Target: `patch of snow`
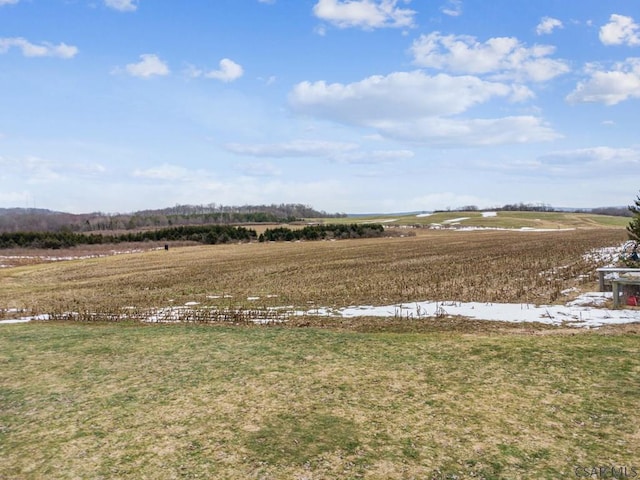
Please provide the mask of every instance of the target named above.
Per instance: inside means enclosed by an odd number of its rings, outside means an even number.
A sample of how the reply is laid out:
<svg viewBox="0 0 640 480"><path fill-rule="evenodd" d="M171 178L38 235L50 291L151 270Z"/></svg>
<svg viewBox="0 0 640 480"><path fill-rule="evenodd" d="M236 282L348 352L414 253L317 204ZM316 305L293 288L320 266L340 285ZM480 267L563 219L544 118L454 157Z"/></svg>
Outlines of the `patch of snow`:
<svg viewBox="0 0 640 480"><path fill-rule="evenodd" d="M586 253L583 257L584 260L596 263L604 266L605 267L613 267L619 263L621 254L623 251L624 244L617 246L613 246L594 249ZM617 278L617 276L611 277L604 276L607 278ZM618 275L616 274L608 274L611 275Z"/></svg>
<svg viewBox="0 0 640 480"><path fill-rule="evenodd" d="M482 217L486 218L491 217L495 217L497 216L497 212L482 212Z"/></svg>
<svg viewBox="0 0 640 480"><path fill-rule="evenodd" d="M455 229L455 231L459 232L480 231L484 231L488 230L495 231L509 231L509 229L492 227L470 226L465 226Z"/></svg>
<svg viewBox="0 0 640 480"><path fill-rule="evenodd" d="M575 287L572 287L561 291L560 293L565 296L578 291L579 290Z"/></svg>
<svg viewBox="0 0 640 480"><path fill-rule="evenodd" d="M434 215L431 213L420 213L422 214L417 214L416 217L419 218L430 217L428 216Z"/></svg>
<svg viewBox="0 0 640 480"><path fill-rule="evenodd" d="M589 292L581 295L577 298L571 302L567 303L567 306L591 306L600 307L605 305L607 301L613 298L613 292Z"/></svg>
<svg viewBox="0 0 640 480"><path fill-rule="evenodd" d="M190 302L186 302L185 305L186 306L196 306L200 304L199 302L191 301Z"/></svg>
<svg viewBox="0 0 640 480"><path fill-rule="evenodd" d="M619 324L640 322L640 311L631 309L611 310L600 308L592 308L592 305L602 305L611 296L611 292L605 293L596 292L584 295L566 305L505 304L501 303L458 302L454 301L440 302L429 301L385 306L356 306L343 308L332 311L338 316L349 318L364 316L382 317L423 318L449 316L460 316L479 320L502 321L514 323L529 322L538 322L551 325L560 325L565 324L577 327L597 327L607 324ZM306 313L310 315L327 315L330 311L323 309L315 309Z"/></svg>
<svg viewBox="0 0 640 480"><path fill-rule="evenodd" d="M526 232L555 232L572 231L577 230L574 228L554 228L556 229L548 228L546 229L542 228L524 227L519 228L521 229L517 229L517 231Z"/></svg>
<svg viewBox="0 0 640 480"><path fill-rule="evenodd" d="M369 224L386 223L390 223L398 221L397 217L392 219L388 219L374 220L369 220L361 222L363 224Z"/></svg>
<svg viewBox="0 0 640 480"><path fill-rule="evenodd" d="M258 296L251 296L247 297L247 300L250 301L255 301L260 299L260 297Z"/></svg>
<svg viewBox="0 0 640 480"><path fill-rule="evenodd" d="M0 324L11 324L26 323L32 321L42 321L49 320L50 316L45 314L39 315L33 316L23 317L15 319L0 320Z"/></svg>
<svg viewBox="0 0 640 480"><path fill-rule="evenodd" d="M143 321L154 323L193 321L204 318L211 318L238 315L244 320L259 323L285 322L290 316L309 316L350 318L359 317L376 317L399 318L407 320L459 316L477 320L500 321L515 323L538 322L550 325L565 325L574 327L595 328L609 324L620 324L640 322L640 309L624 309L610 310L604 307L612 297L612 292L589 292L564 305L537 305L526 303L515 304L448 301L428 301L382 306L351 306L342 308L322 307L309 307L304 310L295 310L291 307L274 307L254 311L240 310L219 310L214 307L194 309L198 302L188 302L185 306L160 308L149 311ZM49 320L48 314L4 320L0 324L24 323L34 320ZM254 300L260 297L247 297Z"/></svg>
<svg viewBox="0 0 640 480"><path fill-rule="evenodd" d="M458 223L469 219L471 217L459 217L461 218L456 218L443 221L442 223L445 224L449 224Z"/></svg>

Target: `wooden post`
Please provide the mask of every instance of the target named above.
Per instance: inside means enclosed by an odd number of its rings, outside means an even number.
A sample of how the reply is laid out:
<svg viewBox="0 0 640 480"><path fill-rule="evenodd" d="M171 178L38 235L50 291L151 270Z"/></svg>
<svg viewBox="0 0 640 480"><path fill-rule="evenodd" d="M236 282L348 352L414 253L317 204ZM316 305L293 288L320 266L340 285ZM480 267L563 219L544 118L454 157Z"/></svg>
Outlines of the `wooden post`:
<svg viewBox="0 0 640 480"><path fill-rule="evenodd" d="M619 282L614 279L613 281L612 279L613 302L613 307L614 309L619 307Z"/></svg>

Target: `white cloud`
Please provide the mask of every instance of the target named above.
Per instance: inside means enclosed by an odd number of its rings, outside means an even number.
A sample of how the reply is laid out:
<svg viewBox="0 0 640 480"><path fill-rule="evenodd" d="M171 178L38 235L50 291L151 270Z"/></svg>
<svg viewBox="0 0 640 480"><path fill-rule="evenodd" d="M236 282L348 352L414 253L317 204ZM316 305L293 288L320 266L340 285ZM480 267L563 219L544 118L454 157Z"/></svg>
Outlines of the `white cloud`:
<svg viewBox="0 0 640 480"><path fill-rule="evenodd" d="M33 184L48 183L59 179L63 176L58 172L54 163L50 161L36 157L30 156L23 160L23 168L27 171L28 183Z"/></svg>
<svg viewBox="0 0 640 480"><path fill-rule="evenodd" d="M399 120L394 122L388 122L377 125L378 130L388 137L400 140L416 142L425 142L435 146L451 147L462 146L488 146L506 144L541 142L551 141L562 137L548 125L539 118L531 116L512 116L503 118L489 119L424 118L412 122Z"/></svg>
<svg viewBox="0 0 640 480"><path fill-rule="evenodd" d="M8 38L0 38L0 53L7 53L11 47L19 48L24 56L29 57L56 57L66 59L73 58L78 52L78 48L62 43L55 45L44 41L41 45L34 44L23 38L19 37L12 37Z"/></svg>
<svg viewBox="0 0 640 480"><path fill-rule="evenodd" d="M275 157L279 158L288 157L333 157L359 149L359 145L352 143L321 141L297 140L288 142L268 144L228 144L224 147L229 151L238 154L259 157Z"/></svg>
<svg viewBox="0 0 640 480"><path fill-rule="evenodd" d="M401 150L385 150L363 151L358 151L341 155L340 155L335 159L344 163L366 165L392 163L403 160L409 160L415 157L415 153L410 150L403 149Z"/></svg>
<svg viewBox="0 0 640 480"><path fill-rule="evenodd" d="M562 173L581 176L587 176L602 175L603 172L613 173L621 171L618 169L628 169L634 172L640 165L640 150L629 148L616 148L601 146L597 147L552 152L539 157L539 162L556 174Z"/></svg>
<svg viewBox="0 0 640 480"><path fill-rule="evenodd" d="M116 205L114 210L127 211L144 208L158 208L158 202L165 205L180 204L208 204L213 198L218 204L229 205L285 203L300 203L314 205L320 208L337 208L345 204L344 198L349 192L344 183L334 180L324 178L312 181L304 181L300 179L281 180L276 177L270 178L263 175L250 175L246 168L242 175L219 178L217 174L211 171L191 169L166 164L133 172L134 178L147 180L118 183L110 181L109 188L98 189L93 196L86 192L85 196L97 206L90 206L85 203L79 208L85 211L92 209L100 209L100 205ZM327 192L332 192L331 198L327 199ZM333 203L327 207L327 202Z"/></svg>
<svg viewBox="0 0 640 480"><path fill-rule="evenodd" d="M266 85L272 85L277 81L277 77L273 75L271 76L267 77L269 78L263 80Z"/></svg>
<svg viewBox="0 0 640 480"><path fill-rule="evenodd" d="M465 74L491 74L496 78L506 78L526 81L543 82L570 71L566 62L549 58L555 51L555 47L547 45L536 45L532 47L526 47L513 37L500 37L492 38L481 44L474 36L456 35L442 35L437 31L414 40L411 51L414 56L414 65Z"/></svg>
<svg viewBox="0 0 640 480"><path fill-rule="evenodd" d="M69 168L76 172L77 174L89 176L100 175L106 173L107 169L103 165L96 163L77 163L75 164L69 165Z"/></svg>
<svg viewBox="0 0 640 480"><path fill-rule="evenodd" d="M511 100L526 97L520 87L485 81L473 76L451 76L443 74L431 76L419 71L394 73L387 76L374 76L352 84L328 84L324 82L303 82L295 86L289 96L289 102L293 111L346 124L372 128L385 137L441 145L452 146L456 144L469 145L488 145L506 143L519 143L551 140L559 136L536 116L516 116L494 119L466 119L450 118L495 98Z"/></svg>
<svg viewBox="0 0 640 480"><path fill-rule="evenodd" d="M616 14L611 14L609 23L601 27L599 37L602 43L606 45L622 45L635 46L640 45L640 26L634 22L634 18Z"/></svg>
<svg viewBox="0 0 640 480"><path fill-rule="evenodd" d="M560 20L550 17L544 17L541 21L536 28L537 35L550 34L552 33L554 29L559 28L563 28L563 24Z"/></svg>
<svg viewBox="0 0 640 480"><path fill-rule="evenodd" d="M12 192L4 191L0 193L0 204L6 205L25 206L29 205L31 200L31 196L29 192L25 191L19 192Z"/></svg>
<svg viewBox="0 0 640 480"><path fill-rule="evenodd" d="M29 184L37 184L48 183L72 177L91 177L103 174L106 170L105 166L95 163L71 163L57 162L52 160L31 155L18 159L9 159L0 157L0 166L5 173L18 176Z"/></svg>
<svg viewBox="0 0 640 480"><path fill-rule="evenodd" d="M447 0L447 3L440 9L444 14L455 17L462 15L462 0Z"/></svg>
<svg viewBox="0 0 640 480"><path fill-rule="evenodd" d="M124 12L135 11L138 7L137 0L105 0L105 5L110 8L120 11Z"/></svg>
<svg viewBox="0 0 640 480"><path fill-rule="evenodd" d="M152 76L163 76L168 75L170 71L166 63L161 60L157 55L151 54L144 54L140 56L141 60L139 63L126 64L126 72L131 75L137 77L148 78Z"/></svg>
<svg viewBox="0 0 640 480"><path fill-rule="evenodd" d="M304 157L325 158L345 163L366 164L391 162L399 160L414 158L415 154L410 150L383 150L365 151L356 143L302 140L295 140L287 142L268 144L227 144L224 148L233 153L257 157L286 158Z"/></svg>
<svg viewBox="0 0 640 480"><path fill-rule="evenodd" d="M278 176L282 173L278 168L271 163L267 162L256 162L240 166L241 170L244 175L251 177L273 177Z"/></svg>
<svg viewBox="0 0 640 480"><path fill-rule="evenodd" d="M148 180L171 181L178 181L193 180L199 176L197 172L192 172L185 168L178 166L168 164L164 164L159 166L146 169L136 169L132 174L134 177Z"/></svg>
<svg viewBox="0 0 640 480"><path fill-rule="evenodd" d="M312 10L315 16L340 28L357 27L365 29L383 28L388 27L397 28L412 27L414 22L415 11L408 9L397 7L398 0L319 0Z"/></svg>
<svg viewBox="0 0 640 480"><path fill-rule="evenodd" d="M459 114L474 106L485 102L495 97L510 97L514 92L514 88L501 83L485 81L473 76L453 76L442 74L431 76L419 71L398 72L385 76L373 76L352 84L328 84L324 81L298 83L290 94L289 101L294 110L299 112L349 123L364 125L382 122L391 119L406 119Z"/></svg>
<svg viewBox="0 0 640 480"><path fill-rule="evenodd" d="M566 100L571 103L584 103L591 102L603 103L607 105L614 105L626 100L634 98L640 98L640 57L627 58L624 62L617 63L612 70L607 71L599 70L594 66L588 66L587 71L590 75L589 79L579 82L574 91L567 96Z"/></svg>
<svg viewBox="0 0 640 480"><path fill-rule="evenodd" d="M8 5L12 4L16 4L20 1L18 0L0 0L0 6Z"/></svg>
<svg viewBox="0 0 640 480"><path fill-rule="evenodd" d="M367 155L377 161L391 161L407 159L414 158L415 154L413 151L404 149L402 150L376 150Z"/></svg>
<svg viewBox="0 0 640 480"><path fill-rule="evenodd" d="M192 76L197 77L203 76L206 78L211 78L225 82L232 82L238 79L244 75L244 71L241 65L239 65L235 62L224 57L220 62L220 68L217 70L213 70L209 72L203 72L200 70L195 69L191 71Z"/></svg>

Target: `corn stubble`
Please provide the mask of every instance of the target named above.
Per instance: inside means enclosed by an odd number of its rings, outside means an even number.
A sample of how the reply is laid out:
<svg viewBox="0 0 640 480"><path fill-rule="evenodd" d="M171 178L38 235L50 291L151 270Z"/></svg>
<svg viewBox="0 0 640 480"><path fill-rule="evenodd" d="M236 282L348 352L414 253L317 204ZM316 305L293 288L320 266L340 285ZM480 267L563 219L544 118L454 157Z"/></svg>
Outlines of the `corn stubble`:
<svg viewBox="0 0 640 480"><path fill-rule="evenodd" d="M554 232L494 232L420 231L417 236L335 241L263 243L187 247L95 259L89 259L0 270L0 307L19 310L29 314L50 314L59 319L114 321L149 317L150 309L160 309L184 321L241 323L256 318L276 320L278 308L303 309L357 305L378 305L425 300L493 302L552 303L566 300L560 292L573 286L582 290L595 287L597 261L584 256L593 249L620 244L625 238L625 232L616 228ZM192 303L180 318L180 307Z"/></svg>

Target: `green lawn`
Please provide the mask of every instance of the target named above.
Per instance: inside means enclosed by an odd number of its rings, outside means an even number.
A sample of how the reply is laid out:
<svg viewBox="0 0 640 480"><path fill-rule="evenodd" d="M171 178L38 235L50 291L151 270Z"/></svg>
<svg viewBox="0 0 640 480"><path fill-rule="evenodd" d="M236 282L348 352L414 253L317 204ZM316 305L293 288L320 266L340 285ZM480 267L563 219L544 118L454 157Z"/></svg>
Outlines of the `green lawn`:
<svg viewBox="0 0 640 480"><path fill-rule="evenodd" d="M81 478L171 479L176 478L273 479L326 479L343 478L398 479L464 478L505 479L576 478L575 469L611 466L640 469L640 427L636 419L640 401L640 340L631 328L626 333L606 334L594 332L541 334L514 330L510 333L438 331L418 334L372 333L314 328L110 325L32 323L0 326L0 479Z"/></svg>

